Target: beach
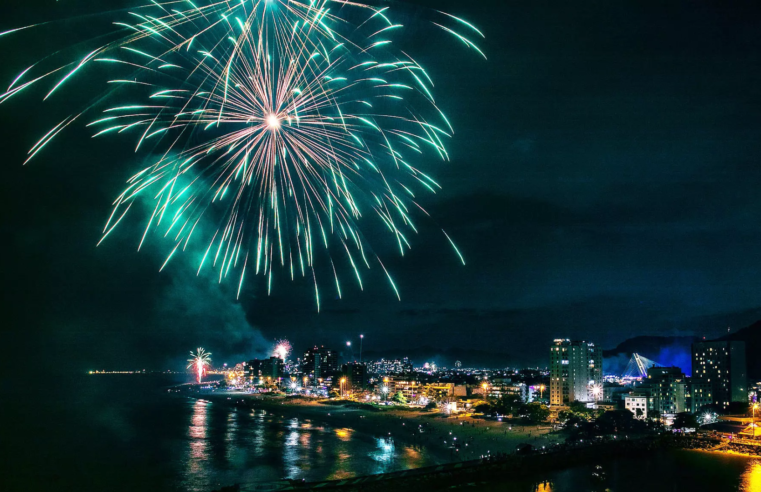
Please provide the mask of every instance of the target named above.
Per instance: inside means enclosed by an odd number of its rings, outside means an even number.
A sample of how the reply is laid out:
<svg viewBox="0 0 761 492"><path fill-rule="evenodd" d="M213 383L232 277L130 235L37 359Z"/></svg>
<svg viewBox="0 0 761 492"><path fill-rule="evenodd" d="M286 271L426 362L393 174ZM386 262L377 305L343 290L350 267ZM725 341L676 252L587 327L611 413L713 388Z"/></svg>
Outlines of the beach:
<svg viewBox="0 0 761 492"><path fill-rule="evenodd" d="M564 436L547 425L529 425L517 419L491 420L457 414L449 416L438 411L428 411L390 406L372 410L352 407L361 406L349 401L338 402L305 398L294 398L233 392L215 391L189 394L193 397L279 414L284 417L297 417L308 420L317 425L327 425L336 429L347 428L404 446L411 451L423 449L439 463L476 459L483 456L515 453L517 446L529 444L537 448L547 447L563 442Z"/></svg>

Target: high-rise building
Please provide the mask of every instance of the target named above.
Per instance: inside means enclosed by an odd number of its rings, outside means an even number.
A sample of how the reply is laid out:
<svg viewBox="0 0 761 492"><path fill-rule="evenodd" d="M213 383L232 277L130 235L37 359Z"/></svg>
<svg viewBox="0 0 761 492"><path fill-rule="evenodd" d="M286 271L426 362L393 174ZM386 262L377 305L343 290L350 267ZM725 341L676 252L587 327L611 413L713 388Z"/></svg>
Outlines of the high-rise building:
<svg viewBox="0 0 761 492"><path fill-rule="evenodd" d="M679 385L685 381L685 375L679 367L652 367L647 370L647 379L645 385L650 386L653 400L653 408L661 414L676 414L683 403L678 400L678 391Z"/></svg>
<svg viewBox="0 0 761 492"><path fill-rule="evenodd" d="M713 403L712 388L711 384L706 382L696 382L691 377L677 384L677 404L676 413L687 412L696 413L703 407Z"/></svg>
<svg viewBox="0 0 761 492"><path fill-rule="evenodd" d="M342 367L342 377L346 379L347 384L346 388L350 391L355 392L359 392L365 389L367 382L367 373L365 365L355 362L351 363L345 364Z"/></svg>
<svg viewBox="0 0 761 492"><path fill-rule="evenodd" d="M253 384L268 383L275 383L283 377L283 370L284 364L282 359L273 356L267 359L253 359L247 363L249 382Z"/></svg>
<svg viewBox="0 0 761 492"><path fill-rule="evenodd" d="M594 401L602 399L602 349L587 341L573 341L566 339L556 339L551 349L550 360L550 405L565 405L575 401Z"/></svg>
<svg viewBox="0 0 761 492"><path fill-rule="evenodd" d="M315 346L305 352L301 367L304 375L312 377L315 382L320 379L324 379L336 373L338 368L336 352L323 346L319 347Z"/></svg>
<svg viewBox="0 0 761 492"><path fill-rule="evenodd" d="M692 343L692 379L697 382L711 383L713 402L724 408L728 407L731 402L748 402L747 370L746 365L745 343L741 341L712 341Z"/></svg>

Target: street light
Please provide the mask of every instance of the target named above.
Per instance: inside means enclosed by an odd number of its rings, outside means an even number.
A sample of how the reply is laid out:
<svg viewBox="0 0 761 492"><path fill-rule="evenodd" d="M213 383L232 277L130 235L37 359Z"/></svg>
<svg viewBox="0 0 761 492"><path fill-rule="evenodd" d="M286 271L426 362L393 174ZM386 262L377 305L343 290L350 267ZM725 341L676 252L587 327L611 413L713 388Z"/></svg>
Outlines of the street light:
<svg viewBox="0 0 761 492"><path fill-rule="evenodd" d="M752 424L753 428L753 439L755 439L756 435L755 415L755 412L759 405L757 404L759 403L754 403L752 407L753 413L753 420Z"/></svg>
<svg viewBox="0 0 761 492"><path fill-rule="evenodd" d="M540 395L540 399L543 399L543 390L545 389L545 385L541 384L539 385Z"/></svg>
<svg viewBox="0 0 761 492"><path fill-rule="evenodd" d="M363 340L364 336L362 333L360 336L360 365L362 362L362 354Z"/></svg>
<svg viewBox="0 0 761 492"><path fill-rule="evenodd" d="M602 387L598 385L594 385L592 388L592 393L595 399L595 400L599 400L602 394Z"/></svg>
<svg viewBox="0 0 761 492"><path fill-rule="evenodd" d="M345 396L344 395L344 387L346 380L345 376L340 379L340 385L341 397Z"/></svg>

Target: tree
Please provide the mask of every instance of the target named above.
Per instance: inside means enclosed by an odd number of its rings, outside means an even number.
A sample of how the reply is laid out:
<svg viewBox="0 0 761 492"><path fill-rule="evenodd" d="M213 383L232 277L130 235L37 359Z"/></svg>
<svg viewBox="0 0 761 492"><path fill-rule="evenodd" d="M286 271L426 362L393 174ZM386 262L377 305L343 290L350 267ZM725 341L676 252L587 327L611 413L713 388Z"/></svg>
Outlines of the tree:
<svg viewBox="0 0 761 492"><path fill-rule="evenodd" d="M489 401L495 412L506 415L513 414L517 412L522 406L522 401L519 395L512 394L506 394L497 399Z"/></svg>
<svg viewBox="0 0 761 492"><path fill-rule="evenodd" d="M406 398L401 391L398 391L392 398L394 402L402 404L407 404L407 400Z"/></svg>
<svg viewBox="0 0 761 492"><path fill-rule="evenodd" d="M579 414L583 414L590 413L591 409L588 408L586 403L578 401L574 401L569 404L569 408L571 412Z"/></svg>
<svg viewBox="0 0 761 492"><path fill-rule="evenodd" d="M437 406L435 402L431 401L424 407L427 410L433 410L437 408Z"/></svg>
<svg viewBox="0 0 761 492"><path fill-rule="evenodd" d="M674 429L697 429L699 425L697 418L695 415L689 412L681 412L676 415L673 426Z"/></svg>
<svg viewBox="0 0 761 492"><path fill-rule="evenodd" d="M474 412L479 413L486 413L491 411L492 407L490 404L486 403L482 403L477 405L473 408Z"/></svg>
<svg viewBox="0 0 761 492"><path fill-rule="evenodd" d="M617 410L615 411L607 412L598 418L596 422L597 426L601 434L611 434L615 433L635 431L639 428L645 428L645 424L641 421L635 420L634 416L629 410Z"/></svg>
<svg viewBox="0 0 761 492"><path fill-rule="evenodd" d="M550 416L550 411L547 406L537 402L533 402L522 406L519 411L519 415L532 423L536 424L545 421Z"/></svg>

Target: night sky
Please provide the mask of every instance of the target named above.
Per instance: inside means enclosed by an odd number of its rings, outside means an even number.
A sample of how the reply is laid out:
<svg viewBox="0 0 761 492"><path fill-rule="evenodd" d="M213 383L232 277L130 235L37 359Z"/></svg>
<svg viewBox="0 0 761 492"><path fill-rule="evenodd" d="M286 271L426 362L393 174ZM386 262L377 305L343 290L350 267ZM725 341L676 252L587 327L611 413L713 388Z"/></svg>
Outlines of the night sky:
<svg viewBox="0 0 761 492"><path fill-rule="evenodd" d="M448 143L452 162L424 161L444 190L422 199L432 219L422 220L411 252L401 259L376 223L368 220L366 233L394 276L403 298L399 302L380 271L367 272L364 292L355 287L346 264L344 298L337 301L326 288L321 313L316 313L311 280L276 278L268 298L263 278L250 276L238 302L235 281L218 284L212 275L196 277L192 257L177 257L162 273L157 273L170 247L157 233L140 254L135 251L144 224L138 212L96 249L111 203L129 176L142 167L131 138L90 139L80 126L49 146L36 160L22 168L26 152L79 97L86 101L103 86L80 81L44 104L39 90L0 105L2 270L3 346L21 361L72 369L111 368L179 369L189 349L202 346L213 352L218 363L265 355L275 338L288 337L299 351L314 343L338 347L364 333L366 350L380 353L419 348L478 350L508 355L512 364L546 364L547 345L556 337L592 339L607 348L635 335L720 335L761 318L761 24L755 9L702 2L549 2L533 1L465 2L449 0L425 4L469 19L484 31L487 62L448 36L411 36L405 41L436 82L437 101L453 123L456 136ZM26 35L0 38L2 88L49 46ZM0 21L0 32L41 19L66 16L65 2L10 0ZM468 263L463 267L439 230L443 226L457 242Z"/></svg>

